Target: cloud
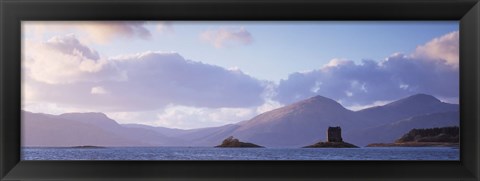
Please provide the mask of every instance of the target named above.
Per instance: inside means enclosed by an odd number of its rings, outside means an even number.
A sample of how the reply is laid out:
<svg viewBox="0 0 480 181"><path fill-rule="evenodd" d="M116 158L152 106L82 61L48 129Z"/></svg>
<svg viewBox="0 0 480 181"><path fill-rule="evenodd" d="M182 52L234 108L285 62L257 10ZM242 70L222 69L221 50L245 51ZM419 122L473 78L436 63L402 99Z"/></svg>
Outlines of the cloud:
<svg viewBox="0 0 480 181"><path fill-rule="evenodd" d="M128 78L127 82L115 82L105 85L113 90L124 89L129 92L138 95L146 95L145 102L152 102L165 105L170 103L187 106L202 107L241 107L258 105L262 103L261 96L264 89L262 82L239 71L228 70L221 67L188 60L176 53L154 52L146 52L138 54L118 57L112 59L121 70L125 70ZM125 83L131 83L135 86L126 86Z"/></svg>
<svg viewBox="0 0 480 181"><path fill-rule="evenodd" d="M108 92L106 89L100 86L95 86L97 87L93 87L91 90L91 94L99 94L99 95L103 94L107 94Z"/></svg>
<svg viewBox="0 0 480 181"><path fill-rule="evenodd" d="M99 60L99 53L82 44L77 39L74 34L69 34L65 36L55 36L50 39L44 44L48 47L46 47L57 51L64 54L69 54L81 56L93 60Z"/></svg>
<svg viewBox="0 0 480 181"><path fill-rule="evenodd" d="M397 53L390 56L383 61L364 60L360 63L355 63L354 61L342 59L333 59L329 63L318 69L306 72L298 72L290 74L288 78L281 80L277 88L277 94L273 99L283 104L287 104L317 95L325 96L341 102L344 106L357 108L366 105L374 105L380 101L389 101L394 100L417 93L427 93L448 100L458 98L459 94L458 43L458 32L454 32L435 39L422 46L419 46L414 54L408 55ZM419 52L424 53L421 57ZM437 55L432 52L439 52Z"/></svg>
<svg viewBox="0 0 480 181"><path fill-rule="evenodd" d="M137 21L93 21L76 26L80 29L84 29L96 42L105 43L110 41L116 38L122 37L133 38L150 39L152 35L149 30L144 27L145 22Z"/></svg>
<svg viewBox="0 0 480 181"><path fill-rule="evenodd" d="M227 124L231 124L250 119L257 114L254 109L244 108L200 108L180 106L169 106L162 112L157 115L157 120L154 124L158 126L173 128L179 128L188 129L208 127L221 126Z"/></svg>
<svg viewBox="0 0 480 181"><path fill-rule="evenodd" d="M36 22L26 22L23 24L25 29L28 34L31 34L36 37L33 39L42 39L47 33L52 32L62 33L63 34L67 32L73 32L77 31L85 34L85 37L82 36L86 41L104 44L112 41L119 38L126 38L130 39L134 38L138 38L146 40L151 39L152 36L150 31L145 27L146 22L142 21L86 21L64 22Z"/></svg>
<svg viewBox="0 0 480 181"><path fill-rule="evenodd" d="M446 61L446 63L450 65L458 68L459 62L459 31L455 31L432 40L423 45L417 47L414 56L421 58L425 58L433 60L442 61Z"/></svg>
<svg viewBox="0 0 480 181"><path fill-rule="evenodd" d="M235 29L231 28L223 28L216 30L209 30L202 33L201 32L200 38L205 41L210 43L217 48L231 47L233 46L244 45L248 45L252 43L253 42L253 38L250 32L248 31L243 27Z"/></svg>
<svg viewBox="0 0 480 181"><path fill-rule="evenodd" d="M110 66L106 60L101 59L98 53L81 43L73 34L70 34L65 36L56 36L45 42L39 43L26 41L25 43L22 62L25 73L30 77L38 81L51 84L68 83L94 79L98 81L105 79L112 79L119 76L111 74L114 67Z"/></svg>
<svg viewBox="0 0 480 181"><path fill-rule="evenodd" d="M156 27L157 31L161 33L174 33L175 31L173 27L173 23L170 21L164 21L162 22L158 22L158 25Z"/></svg>
<svg viewBox="0 0 480 181"><path fill-rule="evenodd" d="M159 109L171 104L184 106L213 108L226 107L233 108L257 106L263 104L264 83L244 73L240 70L230 70L217 66L184 59L179 53L165 52L149 52L106 58L90 59L85 55L89 54L96 55L95 51L83 45L73 36L68 35L64 37L56 37L55 39L26 50L26 56L29 60L24 62L23 70L27 76L24 80L29 87L28 96L36 101L43 101L61 104L67 104L82 107L96 107L100 111L139 111ZM51 42L55 42L55 46L51 46Z"/></svg>
<svg viewBox="0 0 480 181"><path fill-rule="evenodd" d="M372 104L362 105L355 104L347 107L346 108L351 110L356 111L372 107L378 106L382 106L392 102L394 101L374 101ZM340 102L341 104L343 103L341 102Z"/></svg>
<svg viewBox="0 0 480 181"><path fill-rule="evenodd" d="M169 105L162 109L150 111L128 112L106 112L107 115L117 121L124 124L129 123L138 123L164 127L186 129L191 129L207 127L220 126L228 124L233 124L242 121L248 120L261 113L280 107L279 103L269 100L262 105L257 107L233 108L217 108L195 107L176 105Z"/></svg>

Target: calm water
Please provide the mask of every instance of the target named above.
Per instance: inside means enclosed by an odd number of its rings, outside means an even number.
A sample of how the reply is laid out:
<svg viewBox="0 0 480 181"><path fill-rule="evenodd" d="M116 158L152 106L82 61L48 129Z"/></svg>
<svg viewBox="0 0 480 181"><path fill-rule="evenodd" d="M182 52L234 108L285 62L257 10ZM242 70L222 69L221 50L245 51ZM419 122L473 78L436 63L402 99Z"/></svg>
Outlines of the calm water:
<svg viewBox="0 0 480 181"><path fill-rule="evenodd" d="M146 148L22 148L22 160L459 160L459 149L449 148L444 147L438 148L434 147L412 148L312 148L221 148L199 147L150 147Z"/></svg>

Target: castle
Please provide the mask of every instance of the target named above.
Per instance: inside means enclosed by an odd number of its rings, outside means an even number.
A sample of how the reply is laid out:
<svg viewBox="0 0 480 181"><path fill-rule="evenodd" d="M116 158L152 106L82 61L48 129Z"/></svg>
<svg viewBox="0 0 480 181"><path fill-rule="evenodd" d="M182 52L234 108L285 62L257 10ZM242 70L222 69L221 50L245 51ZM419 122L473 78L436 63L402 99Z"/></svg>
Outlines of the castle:
<svg viewBox="0 0 480 181"><path fill-rule="evenodd" d="M343 140L341 134L341 128L339 127L329 127L327 131L327 142L343 142Z"/></svg>

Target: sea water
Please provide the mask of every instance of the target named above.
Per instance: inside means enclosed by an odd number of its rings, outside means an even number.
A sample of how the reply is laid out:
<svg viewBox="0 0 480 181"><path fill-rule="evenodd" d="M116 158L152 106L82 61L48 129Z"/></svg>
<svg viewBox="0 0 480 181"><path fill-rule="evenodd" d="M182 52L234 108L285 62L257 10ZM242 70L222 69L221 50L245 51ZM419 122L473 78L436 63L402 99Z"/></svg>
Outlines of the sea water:
<svg viewBox="0 0 480 181"><path fill-rule="evenodd" d="M384 147L362 148L223 148L201 147L123 147L101 148L50 148L28 147L22 149L22 160L459 160L459 149L448 147Z"/></svg>

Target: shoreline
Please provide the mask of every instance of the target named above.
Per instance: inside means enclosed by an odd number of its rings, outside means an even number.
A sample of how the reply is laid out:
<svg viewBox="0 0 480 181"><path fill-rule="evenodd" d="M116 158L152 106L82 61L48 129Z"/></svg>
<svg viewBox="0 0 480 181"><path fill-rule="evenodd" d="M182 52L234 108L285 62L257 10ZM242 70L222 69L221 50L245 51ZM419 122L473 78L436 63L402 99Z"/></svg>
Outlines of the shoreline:
<svg viewBox="0 0 480 181"><path fill-rule="evenodd" d="M436 142L406 142L402 143L375 143L369 144L366 146L364 147L458 147L460 146L459 143L454 143Z"/></svg>

